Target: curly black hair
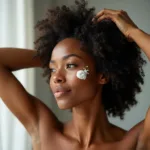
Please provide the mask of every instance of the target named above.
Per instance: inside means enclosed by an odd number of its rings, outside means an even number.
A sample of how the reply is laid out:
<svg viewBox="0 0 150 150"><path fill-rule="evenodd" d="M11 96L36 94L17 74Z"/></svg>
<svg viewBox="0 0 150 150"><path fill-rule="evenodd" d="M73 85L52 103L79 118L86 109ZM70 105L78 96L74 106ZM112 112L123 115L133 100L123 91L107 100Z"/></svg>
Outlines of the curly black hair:
<svg viewBox="0 0 150 150"><path fill-rule="evenodd" d="M43 76L48 76L48 82L50 77L50 71L48 66L51 56L53 50L57 43L62 40L66 38L75 38L81 41L82 45L87 47L87 53L91 54L94 58L96 63L96 71L104 74L104 75L109 77L109 82L103 86L102 97L102 102L105 109L108 115L112 115L114 117L118 116L123 120L125 111L128 110L137 103L135 96L138 93L142 91L140 86L144 83L143 79L145 75L143 70L143 66L147 62L142 58L140 49L135 42L129 42L126 38L120 31L115 24L115 23L110 20L106 19L102 21L97 23L93 23L92 19L95 15L95 7L89 8L87 7L88 5L87 1L83 0L76 0L74 5L70 7L65 6L65 5L48 10L46 18L45 18L37 23L36 28L39 31L40 35L35 42L35 47L37 50L37 54L41 59L43 66L44 71Z"/></svg>

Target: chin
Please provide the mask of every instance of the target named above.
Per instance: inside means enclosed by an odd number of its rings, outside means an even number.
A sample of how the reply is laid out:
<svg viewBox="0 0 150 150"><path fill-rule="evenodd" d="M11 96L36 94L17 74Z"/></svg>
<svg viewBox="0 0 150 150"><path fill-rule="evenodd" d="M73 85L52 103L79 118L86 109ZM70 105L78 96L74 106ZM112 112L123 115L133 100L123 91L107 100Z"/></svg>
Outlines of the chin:
<svg viewBox="0 0 150 150"><path fill-rule="evenodd" d="M58 104L59 109L64 110L71 109L72 107L68 105L63 101L57 101L57 106Z"/></svg>

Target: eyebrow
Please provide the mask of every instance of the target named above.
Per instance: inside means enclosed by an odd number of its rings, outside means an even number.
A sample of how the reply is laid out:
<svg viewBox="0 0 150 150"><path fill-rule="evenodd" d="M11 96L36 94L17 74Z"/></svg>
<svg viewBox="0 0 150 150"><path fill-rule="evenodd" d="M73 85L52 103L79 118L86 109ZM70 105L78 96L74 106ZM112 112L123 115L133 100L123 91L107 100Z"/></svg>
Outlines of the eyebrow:
<svg viewBox="0 0 150 150"><path fill-rule="evenodd" d="M76 57L80 59L82 59L82 57L76 54L70 54L65 56L64 57L63 55L62 60L65 60L71 57ZM50 63L55 63L55 61L54 60L50 60Z"/></svg>

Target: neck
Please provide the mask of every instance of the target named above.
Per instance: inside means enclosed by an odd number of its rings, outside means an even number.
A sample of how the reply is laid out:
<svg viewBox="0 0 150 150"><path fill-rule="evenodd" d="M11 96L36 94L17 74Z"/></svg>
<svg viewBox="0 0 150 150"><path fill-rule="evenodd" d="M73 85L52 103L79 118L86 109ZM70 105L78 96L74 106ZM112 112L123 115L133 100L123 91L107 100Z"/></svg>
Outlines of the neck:
<svg viewBox="0 0 150 150"><path fill-rule="evenodd" d="M109 133L111 126L107 118L106 112L105 111L101 103L101 99L98 98L101 96L97 96L94 100L90 101L86 101L85 103L73 108L73 118L71 122L74 132L75 137L81 145L85 147L89 147L91 143L98 141L100 142L113 139Z"/></svg>

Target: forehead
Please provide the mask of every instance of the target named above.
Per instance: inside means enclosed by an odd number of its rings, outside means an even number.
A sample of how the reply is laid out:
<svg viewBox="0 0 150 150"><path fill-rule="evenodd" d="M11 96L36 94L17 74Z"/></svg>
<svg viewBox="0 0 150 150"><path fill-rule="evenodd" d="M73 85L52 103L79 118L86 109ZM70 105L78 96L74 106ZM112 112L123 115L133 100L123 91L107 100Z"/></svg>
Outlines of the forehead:
<svg viewBox="0 0 150 150"><path fill-rule="evenodd" d="M53 50L52 53L51 59L58 59L63 57L64 56L71 54L77 54L81 56L82 54L85 58L87 54L81 50L80 51L81 47L81 42L79 40L72 38L67 38L63 40L58 43Z"/></svg>

